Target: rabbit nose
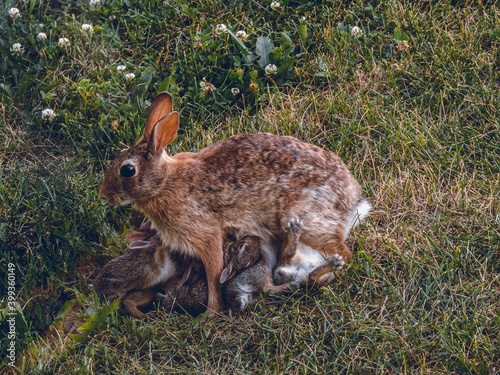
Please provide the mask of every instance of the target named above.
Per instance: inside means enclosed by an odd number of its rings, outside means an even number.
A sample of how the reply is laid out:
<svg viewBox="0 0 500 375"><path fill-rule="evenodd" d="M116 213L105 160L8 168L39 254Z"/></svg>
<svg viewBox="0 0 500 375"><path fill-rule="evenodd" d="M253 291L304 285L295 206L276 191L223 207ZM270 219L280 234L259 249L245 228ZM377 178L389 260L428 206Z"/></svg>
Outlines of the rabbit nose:
<svg viewBox="0 0 500 375"><path fill-rule="evenodd" d="M102 199L106 199L107 201L108 197L104 188L104 186L101 186L100 190L99 191L99 195Z"/></svg>

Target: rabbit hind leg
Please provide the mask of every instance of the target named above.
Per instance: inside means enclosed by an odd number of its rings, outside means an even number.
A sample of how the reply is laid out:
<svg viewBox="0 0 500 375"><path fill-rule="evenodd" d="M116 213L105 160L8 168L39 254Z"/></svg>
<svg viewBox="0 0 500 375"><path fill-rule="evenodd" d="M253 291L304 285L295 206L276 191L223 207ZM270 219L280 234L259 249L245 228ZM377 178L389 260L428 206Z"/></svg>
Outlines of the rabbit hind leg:
<svg viewBox="0 0 500 375"><path fill-rule="evenodd" d="M135 290L128 292L126 296L122 300L120 308L121 312L132 316L138 319L145 319L145 314L140 311L139 308L145 308L151 305L156 297L156 293L152 287L147 289L139 290Z"/></svg>
<svg viewBox="0 0 500 375"><path fill-rule="evenodd" d="M339 228L332 234L311 236L307 237L303 236L302 241L307 245L315 249L326 258L328 259L326 262L320 265L311 272L308 278L310 284L318 286L328 284L333 280L333 274L332 272L341 268L347 263L352 262L352 252L344 241L344 230Z"/></svg>
<svg viewBox="0 0 500 375"><path fill-rule="evenodd" d="M309 274L308 279L309 284L317 287L325 285L332 283L334 276L334 272L342 269L345 264L340 255L336 254L326 262L316 268Z"/></svg>
<svg viewBox="0 0 500 375"><path fill-rule="evenodd" d="M345 263L350 263L352 260L352 252L344 241L344 230L338 227L334 233L310 233L306 236L302 234L301 240L304 244L316 250L324 256L329 259L335 255L339 255Z"/></svg>

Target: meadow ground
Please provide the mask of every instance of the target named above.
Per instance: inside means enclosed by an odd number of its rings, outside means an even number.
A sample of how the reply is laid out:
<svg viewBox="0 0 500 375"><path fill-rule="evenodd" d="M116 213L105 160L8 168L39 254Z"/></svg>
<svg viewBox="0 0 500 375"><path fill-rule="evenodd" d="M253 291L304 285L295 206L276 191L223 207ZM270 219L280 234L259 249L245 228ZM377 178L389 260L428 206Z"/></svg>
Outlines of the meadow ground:
<svg viewBox="0 0 500 375"><path fill-rule="evenodd" d="M15 347L17 369L30 374L255 373L341 373L496 374L500 372L500 105L500 10L495 2L465 1L281 1L278 7L265 0L226 1L128 0L75 1L5 0L0 6L0 220L1 296L8 296L9 274L14 281ZM111 207L97 196L102 176L117 151L140 138L148 106L159 91L170 91L181 114L181 131L167 152L195 151L232 134L262 131L294 136L340 154L374 206L368 221L351 233L347 244L355 250L354 262L340 272L333 285L319 290L303 290L250 307L243 315L225 315L214 321L154 310L146 322L117 314L115 305L100 305L90 284L104 262L125 252L125 233L142 219L130 207ZM0 343L3 372L13 371L4 355L10 345L7 298L0 304ZM78 335L66 336L72 324L81 324Z"/></svg>

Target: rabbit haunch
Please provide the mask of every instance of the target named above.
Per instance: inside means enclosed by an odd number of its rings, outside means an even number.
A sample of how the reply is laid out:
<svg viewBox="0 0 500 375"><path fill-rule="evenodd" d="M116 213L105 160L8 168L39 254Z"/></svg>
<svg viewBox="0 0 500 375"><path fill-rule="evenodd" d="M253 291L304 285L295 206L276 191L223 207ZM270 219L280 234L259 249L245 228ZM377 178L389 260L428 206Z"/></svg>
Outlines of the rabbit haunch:
<svg viewBox="0 0 500 375"><path fill-rule="evenodd" d="M100 194L113 204L132 203L152 221L166 245L201 259L206 269L209 288L209 309L220 310L222 302L219 280L223 265L222 236L228 232L235 233L236 237L247 235L257 236L270 243L277 238L286 241L288 222L293 218L298 218L305 223L301 235L301 242L330 257L337 253L349 262L353 254L343 241L353 224L353 212L362 200L361 188L337 155L291 137L264 133L237 135L216 143L196 153L182 153L169 157L164 149L175 137L178 126L178 114L171 111L171 97L163 92L153 103L149 111L143 138L138 144L120 153L104 179ZM134 175L129 178L119 174L124 162L132 164ZM286 265L293 255L282 252L278 260L278 266Z"/></svg>

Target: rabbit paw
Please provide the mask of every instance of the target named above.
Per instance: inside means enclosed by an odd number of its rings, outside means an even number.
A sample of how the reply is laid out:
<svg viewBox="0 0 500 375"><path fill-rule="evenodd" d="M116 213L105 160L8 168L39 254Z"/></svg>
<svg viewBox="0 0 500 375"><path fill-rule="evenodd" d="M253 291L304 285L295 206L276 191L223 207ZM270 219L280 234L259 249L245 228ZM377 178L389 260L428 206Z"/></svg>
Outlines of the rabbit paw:
<svg viewBox="0 0 500 375"><path fill-rule="evenodd" d="M317 283L321 286L325 286L333 283L335 276L333 272L331 272L326 274L325 274L318 278Z"/></svg>
<svg viewBox="0 0 500 375"><path fill-rule="evenodd" d="M330 258L329 263L331 268L336 271L340 271L343 267L345 265L345 261L343 260L342 256L336 254ZM326 285L331 284L334 280L335 276L334 272L329 272L317 278L317 282L321 285Z"/></svg>
<svg viewBox="0 0 500 375"><path fill-rule="evenodd" d="M290 266L283 266L276 269L273 274L273 281L274 285L280 285L293 282L295 279L295 275L296 271L294 267Z"/></svg>
<svg viewBox="0 0 500 375"><path fill-rule="evenodd" d="M331 257L329 261L334 270L338 271L342 269L345 264L345 262L341 256L337 254L335 254L335 255Z"/></svg>
<svg viewBox="0 0 500 375"><path fill-rule="evenodd" d="M312 271L309 275L309 283L318 287L330 284L333 282L336 272L342 269L345 263L341 255L336 254L329 259L329 260Z"/></svg>
<svg viewBox="0 0 500 375"><path fill-rule="evenodd" d="M303 223L297 218L293 219L291 219L288 223L287 227L288 227L289 232L297 234L300 233L301 230L303 226Z"/></svg>

